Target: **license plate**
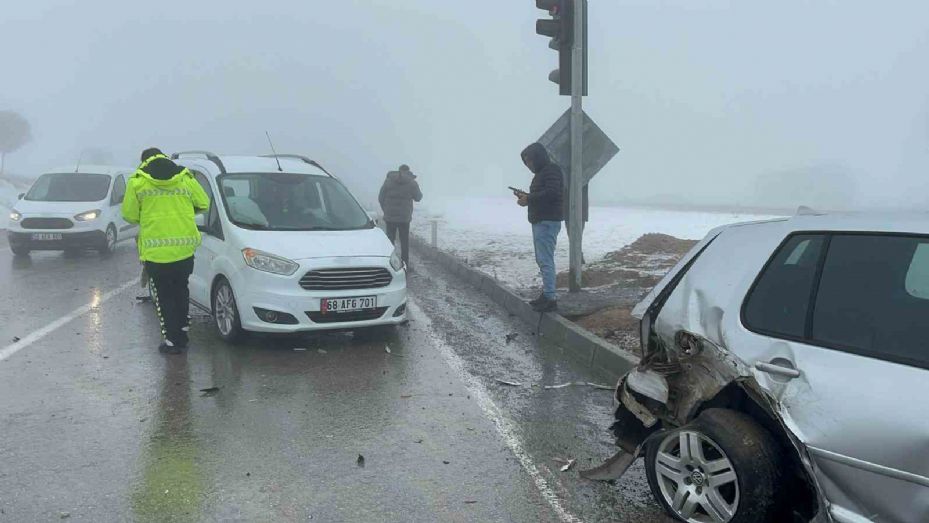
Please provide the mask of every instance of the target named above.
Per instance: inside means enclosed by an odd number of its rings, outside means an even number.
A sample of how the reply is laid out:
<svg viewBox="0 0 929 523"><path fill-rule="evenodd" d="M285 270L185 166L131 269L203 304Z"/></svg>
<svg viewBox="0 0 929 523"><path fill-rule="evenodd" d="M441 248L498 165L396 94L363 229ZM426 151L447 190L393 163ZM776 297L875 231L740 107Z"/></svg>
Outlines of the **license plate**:
<svg viewBox="0 0 929 523"><path fill-rule="evenodd" d="M39 241L49 241L62 240L62 234L58 233L33 233L32 236L32 240Z"/></svg>
<svg viewBox="0 0 929 523"><path fill-rule="evenodd" d="M363 296L365 297L343 298L333 298L321 300L321 312L324 314L339 314L337 313L360 311L374 309L377 307L377 296Z"/></svg>

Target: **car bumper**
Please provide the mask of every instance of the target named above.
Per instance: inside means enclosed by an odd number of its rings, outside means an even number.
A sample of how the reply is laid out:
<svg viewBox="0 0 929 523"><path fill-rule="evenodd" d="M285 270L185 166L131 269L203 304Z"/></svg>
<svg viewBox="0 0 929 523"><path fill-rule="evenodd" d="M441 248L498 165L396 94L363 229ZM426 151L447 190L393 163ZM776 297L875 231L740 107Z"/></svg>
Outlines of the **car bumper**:
<svg viewBox="0 0 929 523"><path fill-rule="evenodd" d="M27 247L31 250L62 250L76 248L94 248L105 244L106 236L104 232L95 230L91 231L71 232L59 230L52 230L48 231L37 231L23 232L7 231L8 240L11 245ZM60 234L62 239L48 240L34 239L36 234Z"/></svg>
<svg viewBox="0 0 929 523"><path fill-rule="evenodd" d="M405 272L395 273L392 283L386 287L345 291L305 291L291 279L283 280L286 285L279 285L280 279L250 269L241 272L232 281L243 329L254 332L275 333L354 329L403 323L407 318L407 293ZM320 314L321 300L329 298L349 298L363 296L377 296L377 310L360 313L347 313L343 315ZM290 315L296 323L273 323L260 318L255 308Z"/></svg>

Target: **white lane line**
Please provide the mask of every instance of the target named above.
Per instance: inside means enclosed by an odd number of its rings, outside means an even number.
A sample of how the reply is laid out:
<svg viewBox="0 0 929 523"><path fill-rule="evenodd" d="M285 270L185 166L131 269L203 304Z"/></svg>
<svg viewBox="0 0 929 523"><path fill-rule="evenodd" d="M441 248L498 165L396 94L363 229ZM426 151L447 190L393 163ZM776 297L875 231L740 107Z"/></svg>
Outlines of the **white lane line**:
<svg viewBox="0 0 929 523"><path fill-rule="evenodd" d="M138 278L122 283L119 287L118 287L103 294L99 299L95 299L88 303L74 310L68 314L29 334L18 341L6 346L0 350L0 362L4 361L21 350L27 347L75 319L100 306L133 285L138 285Z"/></svg>
<svg viewBox="0 0 929 523"><path fill-rule="evenodd" d="M524 448L517 426L503 415L500 409L491 398L487 390L479 380L467 371L463 361L435 330L430 319L411 298L407 303L414 316L424 325L446 362L462 381L487 418L493 422L501 438L518 460L523 468L528 474L543 497L561 520L566 523L581 523L580 519L568 511L529 454Z"/></svg>

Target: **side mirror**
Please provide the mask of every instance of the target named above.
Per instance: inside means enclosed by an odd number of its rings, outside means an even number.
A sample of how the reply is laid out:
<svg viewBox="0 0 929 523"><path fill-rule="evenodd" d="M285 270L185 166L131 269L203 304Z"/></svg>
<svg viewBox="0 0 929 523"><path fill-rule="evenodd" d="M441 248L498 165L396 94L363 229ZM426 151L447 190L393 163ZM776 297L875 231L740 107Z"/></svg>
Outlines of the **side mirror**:
<svg viewBox="0 0 929 523"><path fill-rule="evenodd" d="M197 229L201 232L209 232L206 224L206 214L196 214L195 217L195 222Z"/></svg>
<svg viewBox="0 0 929 523"><path fill-rule="evenodd" d="M26 193L19 193L18 198L20 200L22 200L24 198L25 194Z"/></svg>

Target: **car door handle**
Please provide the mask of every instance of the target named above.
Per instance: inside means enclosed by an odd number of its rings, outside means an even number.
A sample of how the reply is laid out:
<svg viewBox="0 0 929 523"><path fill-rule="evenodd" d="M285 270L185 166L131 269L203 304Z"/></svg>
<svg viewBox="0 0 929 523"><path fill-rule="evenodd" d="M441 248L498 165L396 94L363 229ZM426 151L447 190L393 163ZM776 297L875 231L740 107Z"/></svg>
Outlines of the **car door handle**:
<svg viewBox="0 0 929 523"><path fill-rule="evenodd" d="M800 377L801 373L798 369L774 363L766 362L756 362L754 367L758 370L767 373L792 379L795 378Z"/></svg>

